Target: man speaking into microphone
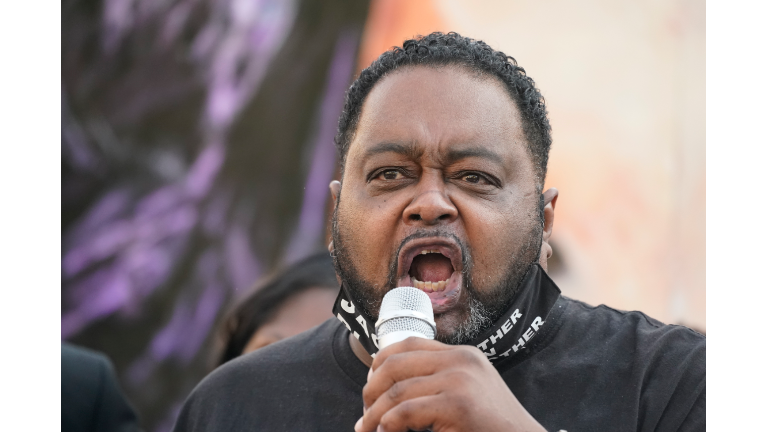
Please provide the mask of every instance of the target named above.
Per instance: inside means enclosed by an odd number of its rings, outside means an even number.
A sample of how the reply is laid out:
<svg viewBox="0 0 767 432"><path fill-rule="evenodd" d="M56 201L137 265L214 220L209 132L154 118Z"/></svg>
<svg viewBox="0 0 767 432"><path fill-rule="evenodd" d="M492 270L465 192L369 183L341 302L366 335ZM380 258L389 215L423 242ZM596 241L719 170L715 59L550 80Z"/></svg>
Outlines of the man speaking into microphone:
<svg viewBox="0 0 767 432"><path fill-rule="evenodd" d="M453 34L432 33L383 54L357 78L348 91L336 139L342 170L341 181L330 184L335 203L330 250L342 285L334 311L336 320L223 365L198 385L182 409L175 431L244 431L248 430L387 431L705 431L705 337L684 327L665 325L642 314L592 306L564 297L546 273L558 190L543 190L551 138L544 98L515 60L481 42ZM398 287L414 287L429 295L436 329L435 340L413 337L381 349L375 327L384 294Z"/></svg>

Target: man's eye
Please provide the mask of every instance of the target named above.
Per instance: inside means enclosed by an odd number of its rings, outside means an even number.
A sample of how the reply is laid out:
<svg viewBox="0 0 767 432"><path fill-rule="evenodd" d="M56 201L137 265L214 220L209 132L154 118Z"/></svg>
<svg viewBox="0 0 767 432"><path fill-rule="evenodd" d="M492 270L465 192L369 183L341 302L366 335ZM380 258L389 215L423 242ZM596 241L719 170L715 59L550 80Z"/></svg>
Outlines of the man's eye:
<svg viewBox="0 0 767 432"><path fill-rule="evenodd" d="M467 174L462 177L463 180L467 182L476 184L480 182L482 179L479 175L475 174Z"/></svg>
<svg viewBox="0 0 767 432"><path fill-rule="evenodd" d="M399 179L403 176L402 175L399 171L395 170L387 170L383 172L379 175L384 179L389 180L395 180Z"/></svg>

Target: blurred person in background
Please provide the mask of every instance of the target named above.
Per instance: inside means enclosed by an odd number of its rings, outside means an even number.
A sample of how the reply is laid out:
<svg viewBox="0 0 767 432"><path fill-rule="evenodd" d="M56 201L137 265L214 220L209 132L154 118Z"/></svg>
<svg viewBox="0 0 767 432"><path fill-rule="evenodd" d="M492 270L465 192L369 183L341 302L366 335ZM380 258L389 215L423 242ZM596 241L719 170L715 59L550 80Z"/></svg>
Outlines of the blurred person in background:
<svg viewBox="0 0 767 432"><path fill-rule="evenodd" d="M227 316L223 324L224 348L218 363L221 365L237 357L313 328L332 317L332 307L338 291L338 284L330 255L326 251L308 257L285 268L255 288L253 293L246 298Z"/></svg>
<svg viewBox="0 0 767 432"><path fill-rule="evenodd" d="M119 385L111 362L104 354L62 342L61 347L61 432L99 432L103 431L128 432L140 430L136 414L124 395Z"/></svg>

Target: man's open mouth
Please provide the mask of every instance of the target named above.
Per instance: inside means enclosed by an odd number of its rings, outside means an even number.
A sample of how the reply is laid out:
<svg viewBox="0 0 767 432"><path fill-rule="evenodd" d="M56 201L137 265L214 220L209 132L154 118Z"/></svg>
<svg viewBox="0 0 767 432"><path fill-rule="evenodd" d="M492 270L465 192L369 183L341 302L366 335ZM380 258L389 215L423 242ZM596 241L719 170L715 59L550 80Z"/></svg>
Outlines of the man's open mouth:
<svg viewBox="0 0 767 432"><path fill-rule="evenodd" d="M413 286L428 293L431 292L444 291L448 280L453 272L453 268L449 259L436 250L431 249L427 250L425 249L413 258L409 272Z"/></svg>
<svg viewBox="0 0 767 432"><path fill-rule="evenodd" d="M455 305L458 300L462 284L462 255L461 250L453 240L448 238L420 238L410 242L400 252L398 263L398 286L412 286L426 292L430 297L435 314L443 312Z"/></svg>

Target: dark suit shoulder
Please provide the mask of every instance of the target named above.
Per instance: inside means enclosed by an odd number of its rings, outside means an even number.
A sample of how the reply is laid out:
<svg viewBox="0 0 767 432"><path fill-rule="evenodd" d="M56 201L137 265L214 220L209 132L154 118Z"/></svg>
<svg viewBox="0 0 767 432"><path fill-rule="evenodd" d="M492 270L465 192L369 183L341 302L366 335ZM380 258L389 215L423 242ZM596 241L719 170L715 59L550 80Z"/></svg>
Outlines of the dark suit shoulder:
<svg viewBox="0 0 767 432"><path fill-rule="evenodd" d="M107 365L106 357L99 353L65 343L61 343L61 373L62 431L72 432L93 430Z"/></svg>
<svg viewBox="0 0 767 432"><path fill-rule="evenodd" d="M67 343L61 343L61 350L62 384L65 382L79 385L92 390L96 390L99 382L103 379L103 375L109 368L110 362L106 356L98 352L84 348L74 346Z"/></svg>
<svg viewBox="0 0 767 432"><path fill-rule="evenodd" d="M110 361L105 355L95 351L62 343L61 360L62 431L70 432L79 431L131 431L138 430L138 422L135 413L123 394Z"/></svg>

